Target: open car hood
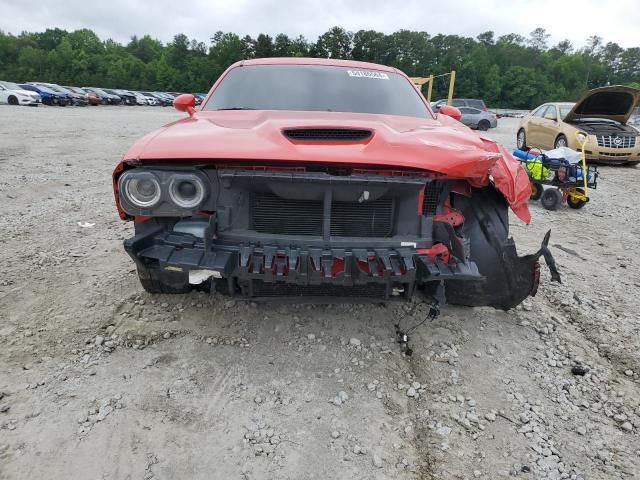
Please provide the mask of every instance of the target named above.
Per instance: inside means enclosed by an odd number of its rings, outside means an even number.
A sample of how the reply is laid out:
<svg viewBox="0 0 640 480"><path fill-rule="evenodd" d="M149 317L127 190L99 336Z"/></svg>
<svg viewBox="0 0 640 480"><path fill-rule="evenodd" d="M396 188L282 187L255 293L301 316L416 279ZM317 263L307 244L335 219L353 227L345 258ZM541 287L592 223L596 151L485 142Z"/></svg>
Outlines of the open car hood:
<svg viewBox="0 0 640 480"><path fill-rule="evenodd" d="M587 92L579 99L571 110L564 119L565 122L569 122L583 118L600 118L613 120L625 124L633 113L635 107L640 99L640 90L631 87L623 86L610 86L593 89Z"/></svg>

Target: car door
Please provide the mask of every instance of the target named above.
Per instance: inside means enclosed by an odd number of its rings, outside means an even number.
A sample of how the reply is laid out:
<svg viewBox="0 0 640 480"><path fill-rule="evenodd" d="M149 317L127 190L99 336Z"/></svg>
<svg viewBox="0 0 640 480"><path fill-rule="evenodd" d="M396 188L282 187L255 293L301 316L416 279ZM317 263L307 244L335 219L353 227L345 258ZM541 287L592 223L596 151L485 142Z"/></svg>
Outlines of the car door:
<svg viewBox="0 0 640 480"><path fill-rule="evenodd" d="M555 140L559 130L559 119L557 107L556 105L549 105L545 111L540 121L539 134L539 147L545 149L550 149L554 148Z"/></svg>
<svg viewBox="0 0 640 480"><path fill-rule="evenodd" d="M541 142L542 140L542 129L543 117L549 106L546 104L537 108L531 115L525 126L526 138L528 146L542 148Z"/></svg>
<svg viewBox="0 0 640 480"><path fill-rule="evenodd" d="M8 91L4 86L0 85L0 103L4 104L8 103Z"/></svg>
<svg viewBox="0 0 640 480"><path fill-rule="evenodd" d="M460 121L462 123L467 126L474 129L477 125L477 115L475 115L476 109L468 107L458 107L462 115Z"/></svg>

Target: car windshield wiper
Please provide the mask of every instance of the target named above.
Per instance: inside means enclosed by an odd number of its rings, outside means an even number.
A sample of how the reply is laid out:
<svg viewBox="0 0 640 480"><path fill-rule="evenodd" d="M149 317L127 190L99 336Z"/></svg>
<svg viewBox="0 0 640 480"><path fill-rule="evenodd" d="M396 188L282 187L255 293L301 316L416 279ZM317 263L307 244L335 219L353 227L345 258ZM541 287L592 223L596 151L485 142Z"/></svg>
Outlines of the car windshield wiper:
<svg viewBox="0 0 640 480"><path fill-rule="evenodd" d="M215 110L217 111L232 110L255 110L254 108L248 107L229 107L225 108L221 108Z"/></svg>

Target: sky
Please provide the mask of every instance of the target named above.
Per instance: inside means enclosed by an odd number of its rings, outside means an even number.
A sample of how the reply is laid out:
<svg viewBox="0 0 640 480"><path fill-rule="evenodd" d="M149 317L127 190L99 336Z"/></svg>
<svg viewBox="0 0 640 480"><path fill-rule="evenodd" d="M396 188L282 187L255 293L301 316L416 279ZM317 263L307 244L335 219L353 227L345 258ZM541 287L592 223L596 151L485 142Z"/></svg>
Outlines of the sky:
<svg viewBox="0 0 640 480"><path fill-rule="evenodd" d="M115 0L103 1L81 0L0 0L0 30L16 34L22 31L40 31L56 27L68 30L91 28L103 39L111 38L125 44L132 36L148 34L164 42L170 41L177 32L207 43L210 37L218 30L250 35L286 33L290 36L302 35L313 41L332 26L338 25L354 32L361 29L371 29L388 33L403 29L476 37L481 32L492 30L497 34L517 33L526 37L536 27L544 27L550 35L550 46L566 38L577 47L584 46L586 38L591 35L598 35L625 48L640 46L640 0L539 0L316 0Z"/></svg>

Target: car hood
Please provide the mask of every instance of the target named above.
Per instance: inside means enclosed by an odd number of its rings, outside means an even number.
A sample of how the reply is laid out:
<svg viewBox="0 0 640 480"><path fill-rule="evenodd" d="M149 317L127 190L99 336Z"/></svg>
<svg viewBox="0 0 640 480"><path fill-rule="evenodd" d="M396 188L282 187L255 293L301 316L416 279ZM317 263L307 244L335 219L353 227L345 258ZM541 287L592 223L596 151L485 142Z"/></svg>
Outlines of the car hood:
<svg viewBox="0 0 640 480"><path fill-rule="evenodd" d="M477 134L453 119L440 115L435 119L383 115L331 112L256 111L233 111L197 112L192 116L169 124L139 139L124 156L124 160L220 160L228 162L263 161L348 164L371 168L380 167L423 170L465 180L475 187L487 186L491 180L503 194L516 214L525 221L529 221L527 201L531 191L527 174L506 150L494 141ZM366 140L353 142L293 141L284 135L283 130L293 128L369 129L373 135Z"/></svg>
<svg viewBox="0 0 640 480"><path fill-rule="evenodd" d="M37 92L28 90L19 89L17 90L11 90L11 91L22 95L29 96L37 96L41 95Z"/></svg>
<svg viewBox="0 0 640 480"><path fill-rule="evenodd" d="M640 98L640 90L631 87L623 86L610 86L593 89L587 92L579 99L571 110L564 119L565 122L569 122L583 118L601 118L613 120L622 123L626 123L632 114Z"/></svg>

